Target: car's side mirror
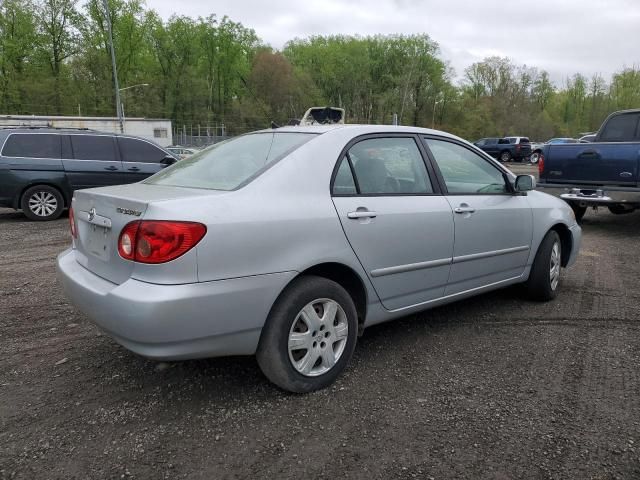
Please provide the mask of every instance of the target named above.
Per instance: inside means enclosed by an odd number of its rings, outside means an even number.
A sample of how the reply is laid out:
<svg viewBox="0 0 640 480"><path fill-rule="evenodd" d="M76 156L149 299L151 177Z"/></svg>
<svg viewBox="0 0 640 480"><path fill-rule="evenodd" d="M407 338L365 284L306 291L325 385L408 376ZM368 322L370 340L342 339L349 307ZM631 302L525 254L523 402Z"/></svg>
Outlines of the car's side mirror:
<svg viewBox="0 0 640 480"><path fill-rule="evenodd" d="M515 188L516 192L525 192L534 190L536 186L536 181L534 175L517 175L515 182Z"/></svg>
<svg viewBox="0 0 640 480"><path fill-rule="evenodd" d="M175 157L168 155L167 154L160 162L161 164L165 166L169 166L172 165L177 162L177 159Z"/></svg>

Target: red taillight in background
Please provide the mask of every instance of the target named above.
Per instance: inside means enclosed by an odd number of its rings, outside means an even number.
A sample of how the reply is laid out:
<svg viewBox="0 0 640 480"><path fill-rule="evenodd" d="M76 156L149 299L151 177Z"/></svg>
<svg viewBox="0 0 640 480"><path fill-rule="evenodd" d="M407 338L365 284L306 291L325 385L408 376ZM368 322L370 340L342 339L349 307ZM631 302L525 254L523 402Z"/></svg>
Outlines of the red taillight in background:
<svg viewBox="0 0 640 480"><path fill-rule="evenodd" d="M206 232L205 225L194 222L162 221L145 221L141 220L128 223L121 232L118 242L118 252L122 258L142 263L156 264L168 262L182 255L192 248L202 239Z"/></svg>
<svg viewBox="0 0 640 480"><path fill-rule="evenodd" d="M77 232L75 222L75 218L73 208L69 208L69 217L70 229L72 237L75 239L77 238Z"/></svg>
<svg viewBox="0 0 640 480"><path fill-rule="evenodd" d="M543 176L542 175L544 168L544 157L542 153L539 154L538 164L538 168L539 176Z"/></svg>

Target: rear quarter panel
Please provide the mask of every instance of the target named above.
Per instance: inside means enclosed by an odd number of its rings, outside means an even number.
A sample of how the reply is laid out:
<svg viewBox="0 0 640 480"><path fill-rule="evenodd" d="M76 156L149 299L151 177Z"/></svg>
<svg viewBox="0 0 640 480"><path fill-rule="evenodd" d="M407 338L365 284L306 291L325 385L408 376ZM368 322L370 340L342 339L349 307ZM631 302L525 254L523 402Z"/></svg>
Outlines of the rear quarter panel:
<svg viewBox="0 0 640 480"><path fill-rule="evenodd" d="M144 219L167 218L204 222L207 227L207 234L196 248L199 281L203 282L292 271L300 272L319 263L336 262L348 266L358 273L368 289L368 294L375 296L365 274L345 236L330 195L330 178L342 147L353 137L353 133L332 132L313 139L274 165L255 180L237 191L204 193L203 197L187 198L174 202L151 202Z"/></svg>
<svg viewBox="0 0 640 480"><path fill-rule="evenodd" d="M57 159L38 159L0 156L0 203L15 208L19 208L20 198L23 191L31 185L44 184L54 186L62 192L66 205L70 204L70 191L61 160Z"/></svg>

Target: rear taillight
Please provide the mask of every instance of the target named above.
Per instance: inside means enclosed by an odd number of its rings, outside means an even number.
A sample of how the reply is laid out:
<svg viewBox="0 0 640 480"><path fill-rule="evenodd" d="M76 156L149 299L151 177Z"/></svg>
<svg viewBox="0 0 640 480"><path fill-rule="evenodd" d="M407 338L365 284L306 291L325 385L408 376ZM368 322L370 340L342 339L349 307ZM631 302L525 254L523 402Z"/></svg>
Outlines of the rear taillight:
<svg viewBox="0 0 640 480"><path fill-rule="evenodd" d="M519 144L516 145L516 150L517 152L520 151L521 147L521 145Z"/></svg>
<svg viewBox="0 0 640 480"><path fill-rule="evenodd" d="M118 252L122 258L142 263L156 264L171 261L187 252L192 248L202 239L206 232L205 225L194 222L162 221L135 221L126 225L120 234L118 242Z"/></svg>
<svg viewBox="0 0 640 480"><path fill-rule="evenodd" d="M77 239L77 233L75 221L75 217L74 213L73 208L69 208L69 221L71 234L74 239Z"/></svg>
<svg viewBox="0 0 640 480"><path fill-rule="evenodd" d="M538 163L538 168L539 176L543 176L542 175L544 168L544 157L542 153L539 154Z"/></svg>

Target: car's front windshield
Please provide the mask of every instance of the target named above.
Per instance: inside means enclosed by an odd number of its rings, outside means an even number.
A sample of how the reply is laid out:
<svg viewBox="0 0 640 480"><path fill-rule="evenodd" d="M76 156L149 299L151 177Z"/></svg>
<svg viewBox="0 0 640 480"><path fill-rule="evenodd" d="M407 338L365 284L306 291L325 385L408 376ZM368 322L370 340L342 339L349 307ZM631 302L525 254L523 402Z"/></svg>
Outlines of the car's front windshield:
<svg viewBox="0 0 640 480"><path fill-rule="evenodd" d="M148 184L221 190L233 190L241 186L262 173L269 165L282 158L315 136L315 134L296 132L262 132L237 137L211 146L183 160L147 179L144 183Z"/></svg>

